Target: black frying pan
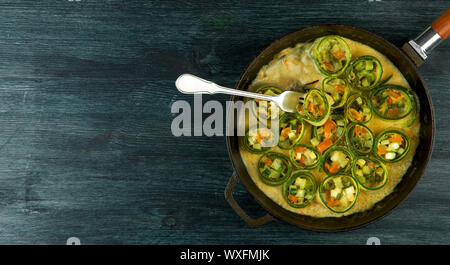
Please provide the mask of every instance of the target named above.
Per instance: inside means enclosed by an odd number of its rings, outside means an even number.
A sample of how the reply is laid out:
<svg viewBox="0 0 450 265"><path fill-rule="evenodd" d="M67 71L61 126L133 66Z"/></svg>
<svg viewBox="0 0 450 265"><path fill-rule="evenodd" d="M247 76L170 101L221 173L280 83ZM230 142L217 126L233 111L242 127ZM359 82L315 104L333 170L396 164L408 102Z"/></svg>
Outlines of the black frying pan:
<svg viewBox="0 0 450 265"><path fill-rule="evenodd" d="M370 210L338 218L333 217L317 218L297 214L283 208L266 196L255 184L249 175L242 160L239 150L238 136L227 136L227 144L230 157L235 171L226 187L225 196L233 209L249 224L253 226L258 226L273 220L276 218L307 229L326 231L337 231L357 228L372 222L384 216L401 203L413 189L423 173L431 156L435 129L433 106L425 83L416 67L423 63L429 53L438 43L450 34L450 8L440 17L421 35L416 39L406 44L400 49L381 37L365 30L354 27L342 25L321 25L304 28L289 34L274 42L260 53L250 64L242 75L235 88L239 90L246 90L255 78L260 68L268 63L275 55L287 47L291 47L300 42L306 42L325 35L339 35L367 45L377 50L389 58L403 74L413 90L417 93L420 100L420 119L421 125L418 150L415 154L411 165L402 180L391 194L378 203ZM268 212L265 216L255 219L246 214L233 198L232 193L234 187L239 180L259 204ZM229 130L236 130L237 126L228 118L227 123ZM227 117L235 116L234 110L229 108ZM235 101L244 99L234 96L230 99ZM236 123L237 117L232 121Z"/></svg>

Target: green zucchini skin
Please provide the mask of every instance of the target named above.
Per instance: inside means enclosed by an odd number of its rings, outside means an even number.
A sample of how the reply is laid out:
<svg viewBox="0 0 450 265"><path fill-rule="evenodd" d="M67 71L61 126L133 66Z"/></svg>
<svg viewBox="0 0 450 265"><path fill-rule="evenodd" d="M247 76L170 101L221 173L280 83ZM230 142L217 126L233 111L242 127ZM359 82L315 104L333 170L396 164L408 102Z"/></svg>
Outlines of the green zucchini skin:
<svg viewBox="0 0 450 265"><path fill-rule="evenodd" d="M254 149L249 146L248 138L249 136L249 131L255 129L256 129L256 127L252 127L247 130L245 135L243 139L243 146L245 150L251 153L256 154L261 154L266 152L270 150L273 147L262 147L261 150ZM275 147L275 144L274 145Z"/></svg>
<svg viewBox="0 0 450 265"><path fill-rule="evenodd" d="M387 169L383 162L382 162L378 159L377 159L370 157L356 157L354 161L353 162L352 169L352 173L353 177L357 180L359 184L363 189L371 191L372 190L377 190L383 188L386 184L388 180L389 174ZM357 162L359 159L363 159L367 161L370 161L382 167L384 172L384 178L383 182L379 185L375 187L369 187L364 184L357 176L355 172L356 168Z"/></svg>
<svg viewBox="0 0 450 265"><path fill-rule="evenodd" d="M310 145L298 143L291 148L289 154L290 160L292 164L295 168L302 169L313 169L317 167L320 163L321 159L321 153L314 147ZM317 161L314 164L307 166L299 164L294 158L293 156L295 152L295 148L298 147L305 147L310 150L314 152L317 157Z"/></svg>
<svg viewBox="0 0 450 265"><path fill-rule="evenodd" d="M326 118L328 113L329 113L330 109L329 103L327 98L323 92L317 89L312 89L305 95L304 102L301 104L297 105L297 114L304 119L305 119L310 122L317 123L321 122ZM307 105L306 104L309 97L314 96L312 95L317 95L320 97L324 104L324 111L323 115L318 118L316 118L312 117L306 109ZM303 106L303 112L299 107L299 106Z"/></svg>
<svg viewBox="0 0 450 265"><path fill-rule="evenodd" d="M281 124L287 120L295 119L301 124L302 128L302 129L297 139L294 143L289 146L283 145L281 142L281 140L279 140L278 145L281 149L287 149L285 150L292 148L292 146L299 142L302 138L304 134L305 130L305 124L304 120L294 113L285 113L280 117L279 121L280 127L281 125ZM281 132L281 126L280 128L280 134Z"/></svg>
<svg viewBox="0 0 450 265"><path fill-rule="evenodd" d="M313 175L308 171L298 171L293 173L292 173L289 179L284 183L283 188L283 196L286 201L291 207L298 208L303 208L309 205L311 201L313 201L315 197L317 190L317 186L314 175ZM313 190L312 192L314 195L312 199L300 204L296 204L291 202L288 198L289 192L289 186L293 184L297 178L298 177L305 177L313 186Z"/></svg>
<svg viewBox="0 0 450 265"><path fill-rule="evenodd" d="M340 37L336 35L329 35L323 37L318 43L311 48L310 54L314 61L318 70L322 73L328 76L338 76L342 74L347 68L351 60L352 55L349 47L345 40ZM341 68L334 71L327 70L325 66L325 62L329 59L323 57L320 51L332 42L336 42L340 47L340 48L344 54L345 60L343 60L344 64L343 66L340 59L339 61L341 65ZM332 56L336 59L338 58L334 56L329 54L327 56Z"/></svg>
<svg viewBox="0 0 450 265"><path fill-rule="evenodd" d="M373 115L373 110L371 109L371 105L368 98L365 95L357 93L353 93L348 97L347 102L345 108L345 115L347 119L351 122L357 122L365 124L369 122L372 119ZM367 105L368 111L369 109L368 118L363 121L356 120L351 114L350 116L349 110L352 105L360 96L364 104Z"/></svg>
<svg viewBox="0 0 450 265"><path fill-rule="evenodd" d="M321 201L323 205L331 211L335 213L344 213L351 209L353 207L357 200L359 195L359 186L357 180L352 176L348 174L339 174L337 175L327 176L322 182L319 189L319 196ZM341 176L345 176L351 179L352 183L356 190L356 193L355 198L351 205L350 205L346 208L342 210L337 210L328 205L324 199L322 194L324 193L324 184L328 181L334 178L341 177Z"/></svg>
<svg viewBox="0 0 450 265"><path fill-rule="evenodd" d="M332 110L342 107L345 105L347 98L350 92L350 89L348 85L348 82L344 79L339 78L335 77L328 77L324 79L323 78L322 86L321 88L323 92L331 96L332 97L326 90L326 88L327 84L336 80L341 81L344 83L345 88L344 92L340 101L338 102L335 101L331 107Z"/></svg>
<svg viewBox="0 0 450 265"><path fill-rule="evenodd" d="M382 65L378 59L372 56L362 56L353 60L350 64L346 71L346 73L347 81L355 88L362 91L369 91L376 87L380 81L383 73ZM356 68L359 63L362 63L360 62L365 62L365 64L372 63L372 65L375 64L375 67L378 67L379 71L373 73L376 75L373 84L372 84L368 86L363 86L357 83L360 81L357 78ZM362 70L365 71L372 71L370 70Z"/></svg>
<svg viewBox="0 0 450 265"><path fill-rule="evenodd" d="M253 115L257 118L257 120L265 124L269 121L272 120L278 120L280 116L284 113L281 109L278 108L278 117L271 119L263 118L259 117L259 114L257 109L259 105L259 103L255 101L255 105L252 109L252 110ZM270 89L271 90L275 92L274 94L278 95L282 93L283 91L282 89L274 86L265 86L257 89L255 92L256 93L264 94L265 92L266 91ZM269 105L270 104L276 104L272 102L268 102L268 107Z"/></svg>
<svg viewBox="0 0 450 265"><path fill-rule="evenodd" d="M351 166L354 159L354 155L353 154L347 147L343 146L336 146L329 148L324 154L321 163L322 170L329 176L342 174L347 173L351 171ZM342 169L335 173L330 173L328 170L325 166L326 161L333 151L341 151L345 153L350 159L344 169Z"/></svg>
<svg viewBox="0 0 450 265"><path fill-rule="evenodd" d="M257 165L258 169L257 167L258 174L260 178L265 184L273 186L277 186L285 182L291 175L293 169L291 164L288 158L285 156L279 153L273 152L269 152L264 154L259 158ZM273 159L277 158L283 161L283 162L287 167L287 171L283 177L275 180L273 179L268 178L262 174L259 168L261 161L264 157L267 157Z"/></svg>
<svg viewBox="0 0 450 265"><path fill-rule="evenodd" d="M373 151L374 156L381 161L385 163L395 163L400 161L406 156L409 151L410 147L410 140L408 136L404 133L401 131L397 129L387 129L379 134L376 138L375 141ZM398 157L392 160L387 160L382 157L383 156L378 155L378 145L382 137L388 133L393 133L400 134L406 142L405 145L405 149L403 153Z"/></svg>
<svg viewBox="0 0 450 265"><path fill-rule="evenodd" d="M346 138L347 144L350 150L351 151L356 155L366 155L371 153L372 152L375 140L375 137L372 131L365 125L361 123L355 122L357 123L352 123L346 127ZM371 136L372 142L372 143L369 150L365 151L359 150L355 145L352 140L351 133L353 133L353 130L355 126L360 126L365 128Z"/></svg>
<svg viewBox="0 0 450 265"><path fill-rule="evenodd" d="M401 86L388 84L380 87L371 93L369 102L372 110L377 116L385 120L399 120L404 118L410 114L414 107L414 99L410 92L405 88ZM401 115L394 117L389 117L384 115L379 112L377 107L375 106L374 99L376 102L376 97L381 93L389 89L390 90L398 91L396 92L404 95L408 100L408 105L409 107L407 111Z"/></svg>

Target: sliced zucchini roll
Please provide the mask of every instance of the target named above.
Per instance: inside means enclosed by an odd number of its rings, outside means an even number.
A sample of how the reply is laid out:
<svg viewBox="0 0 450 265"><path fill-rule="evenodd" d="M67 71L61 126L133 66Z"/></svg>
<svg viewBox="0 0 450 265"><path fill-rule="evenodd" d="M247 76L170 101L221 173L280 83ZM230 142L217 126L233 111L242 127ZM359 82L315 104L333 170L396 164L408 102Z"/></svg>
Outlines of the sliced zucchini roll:
<svg viewBox="0 0 450 265"><path fill-rule="evenodd" d="M352 61L347 70L347 79L351 85L355 88L360 90L367 91L371 90L376 87L380 80L382 76L383 72L382 66L378 59L372 56L361 56Z"/></svg>
<svg viewBox="0 0 450 265"><path fill-rule="evenodd" d="M256 99L253 99L256 103L254 108L252 109L253 113L259 121L265 123L271 119L278 120L279 116L281 116L283 112L275 103L268 101ZM255 92L259 94L274 96L281 94L283 90L277 87L273 86L267 86L265 87L258 88Z"/></svg>
<svg viewBox="0 0 450 265"><path fill-rule="evenodd" d="M370 121L372 117L372 112L368 98L366 96L356 93L350 96L347 101L346 110L346 116L351 122L355 122L366 123Z"/></svg>
<svg viewBox="0 0 450 265"><path fill-rule="evenodd" d="M379 134L375 141L376 150L374 152L377 157L382 161L388 163L392 163L397 162L403 159L409 151L410 145L410 141L407 135L402 132L398 130L393 129L389 129Z"/></svg>
<svg viewBox="0 0 450 265"><path fill-rule="evenodd" d="M310 54L320 72L326 75L331 76L338 76L343 73L349 64L351 59L351 52L349 47L347 43L341 37L334 35L330 35L324 37L313 46L311 50Z"/></svg>
<svg viewBox="0 0 450 265"><path fill-rule="evenodd" d="M346 147L340 146L336 146L331 148L324 154L322 163L322 167L325 172L329 175L333 175L345 173L350 171L353 157L350 151Z"/></svg>
<svg viewBox="0 0 450 265"><path fill-rule="evenodd" d="M400 86L394 85L385 85L376 90L370 97L370 102L374 113L380 117L384 119L391 120L396 120L401 119L405 117L411 113L414 105L412 95L408 92L406 88Z"/></svg>
<svg viewBox="0 0 450 265"><path fill-rule="evenodd" d="M317 166L320 162L321 156L320 152L315 148L311 146L303 144L297 144L293 146L293 147L290 151L290 159L294 166L298 168L307 169L311 169L317 167Z"/></svg>
<svg viewBox="0 0 450 265"><path fill-rule="evenodd" d="M346 137L348 145L352 151L359 155L364 155L369 154L372 150L374 143L375 138L372 132L368 127L361 123L351 123L347 128Z"/></svg>
<svg viewBox="0 0 450 265"><path fill-rule="evenodd" d="M346 120L343 114L336 113L331 115L325 123L324 125L320 126L314 126L313 133L314 137L310 140L312 145L318 149L322 153L332 146L340 142L343 137L345 132Z"/></svg>
<svg viewBox="0 0 450 265"><path fill-rule="evenodd" d="M335 109L343 106L345 103L347 99L350 89L345 80L339 78L333 77L328 77L323 80L322 85L322 91L323 91L331 97L334 101L335 102L331 105L331 109Z"/></svg>
<svg viewBox="0 0 450 265"><path fill-rule="evenodd" d="M310 173L306 171L298 171L300 172L293 173L291 177L284 183L283 190L284 197L289 205L296 208L303 208L309 205L310 202L314 200L316 193L317 187L316 182L314 176Z"/></svg>
<svg viewBox="0 0 450 265"><path fill-rule="evenodd" d="M258 153L263 153L267 151L272 147L276 145L275 141L275 137L270 129L264 128L252 127L247 131L243 141L243 146L248 152L257 154Z"/></svg>
<svg viewBox="0 0 450 265"><path fill-rule="evenodd" d="M260 157L257 164L259 176L263 182L269 185L280 185L290 177L292 171L292 167L287 157L281 154L273 152L268 152Z"/></svg>
<svg viewBox="0 0 450 265"><path fill-rule="evenodd" d="M285 113L280 117L279 128L280 133L278 146L283 149L289 149L301 139L304 133L305 126L303 120L296 115L292 113Z"/></svg>
<svg viewBox="0 0 450 265"><path fill-rule="evenodd" d="M369 190L376 190L381 188L387 183L388 177L388 172L384 164L380 161L376 159L367 157L358 157L353 163L352 169L352 173L353 177L357 179L359 183L364 189Z"/></svg>
<svg viewBox="0 0 450 265"><path fill-rule="evenodd" d="M357 183L355 179L350 175L340 174L341 175L329 176L324 179L320 187L319 192L320 198L323 204L330 210L336 213L343 213L347 211L353 207L356 201L359 194L359 188Z"/></svg>
<svg viewBox="0 0 450 265"><path fill-rule="evenodd" d="M325 123L330 114L331 110L329 103L329 99L332 100L329 96L325 94L321 91L316 89L311 89L305 96L303 103L300 102L297 106L296 110L298 115L299 115L309 123L315 126L319 126Z"/></svg>

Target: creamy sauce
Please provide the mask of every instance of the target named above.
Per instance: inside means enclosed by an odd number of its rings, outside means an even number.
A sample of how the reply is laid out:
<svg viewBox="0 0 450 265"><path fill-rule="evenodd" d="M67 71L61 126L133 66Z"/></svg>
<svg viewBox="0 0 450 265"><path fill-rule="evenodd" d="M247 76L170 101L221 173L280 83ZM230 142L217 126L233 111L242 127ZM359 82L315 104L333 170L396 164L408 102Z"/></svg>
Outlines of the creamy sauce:
<svg viewBox="0 0 450 265"><path fill-rule="evenodd" d="M361 188L355 206L345 213L335 213L329 210L321 203L318 191L314 201L304 208L292 208L283 197L282 186L270 186L263 183L258 176L257 162L262 154L251 154L241 147L240 152L249 174L257 186L270 198L275 202L286 209L299 214L317 217L338 217L368 210L392 192L410 166L419 141L419 132L420 126L418 113L413 125L407 128L404 124L411 118L411 114L401 120L393 121L382 120L374 114L372 119L366 124L376 136L382 131L389 127L395 127L400 129L410 138L411 146L410 150L403 160L393 164L385 163L389 173L388 181L383 188L373 191L366 191ZM318 71L309 53L312 43L301 43L293 47L285 49L275 56L273 60L262 68L248 90L253 91L262 86L272 85L285 89L297 83L306 84L319 79L313 86L319 89L325 76ZM392 62L382 54L370 47L349 39L343 38L349 46L352 54L352 60L362 55L371 55L379 59L383 68L382 80L392 75L388 83L410 88L409 84ZM319 172L320 165L317 168L309 171L315 176L318 188L326 176L323 170ZM310 138L312 127L306 122L305 133L300 143L310 144ZM289 150L284 150L276 146L269 151L281 153L289 157ZM247 116L239 115L239 126L246 126Z"/></svg>

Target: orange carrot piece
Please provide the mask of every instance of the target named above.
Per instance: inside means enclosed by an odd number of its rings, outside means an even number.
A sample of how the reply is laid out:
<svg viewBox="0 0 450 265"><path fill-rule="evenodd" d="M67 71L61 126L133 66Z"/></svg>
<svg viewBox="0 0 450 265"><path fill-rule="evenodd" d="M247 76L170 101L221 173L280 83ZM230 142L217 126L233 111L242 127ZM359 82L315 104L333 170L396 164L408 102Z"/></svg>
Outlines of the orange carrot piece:
<svg viewBox="0 0 450 265"><path fill-rule="evenodd" d="M349 111L352 116L358 121L363 121L363 115L359 113L356 109L352 108L349 108Z"/></svg>
<svg viewBox="0 0 450 265"><path fill-rule="evenodd" d="M288 195L288 200L292 202L293 203L297 203L298 202L298 198L296 196L292 195Z"/></svg>
<svg viewBox="0 0 450 265"><path fill-rule="evenodd" d="M333 52L333 55L339 60L343 59L344 57L345 59L345 54L342 50L338 50L338 51Z"/></svg>
<svg viewBox="0 0 450 265"><path fill-rule="evenodd" d="M307 148L306 147L298 146L295 148L295 152L297 153L302 152L307 150Z"/></svg>
<svg viewBox="0 0 450 265"><path fill-rule="evenodd" d="M336 123L331 119L328 119L326 123L323 125L324 133L325 138L329 138L332 134L332 133L337 127Z"/></svg>
<svg viewBox="0 0 450 265"><path fill-rule="evenodd" d="M326 139L317 146L317 149L322 153L327 149L333 144L333 141L329 138L327 139Z"/></svg>
<svg viewBox="0 0 450 265"><path fill-rule="evenodd" d="M326 163L325 164L326 169L330 172L328 173L334 174L338 172L340 168L340 164L337 162L332 162L331 166L328 162Z"/></svg>
<svg viewBox="0 0 450 265"><path fill-rule="evenodd" d="M272 163L273 162L272 159L269 158L265 163L265 164L268 168Z"/></svg>
<svg viewBox="0 0 450 265"><path fill-rule="evenodd" d="M334 87L337 91L341 93L345 91L345 85L339 84L340 85L335 85Z"/></svg>
<svg viewBox="0 0 450 265"><path fill-rule="evenodd" d="M378 146L377 149L377 154L379 155L383 155L387 153L387 148L384 146Z"/></svg>
<svg viewBox="0 0 450 265"><path fill-rule="evenodd" d="M395 143L402 143L403 141L403 137L399 134L394 133L389 139L390 142Z"/></svg>
<svg viewBox="0 0 450 265"><path fill-rule="evenodd" d="M289 127L285 128L281 131L281 136L286 137L288 137L290 132L291 132L291 128Z"/></svg>
<svg viewBox="0 0 450 265"><path fill-rule="evenodd" d="M333 207L337 205L338 203L339 205L339 201L330 196L329 196L326 201L326 204L329 206Z"/></svg>

